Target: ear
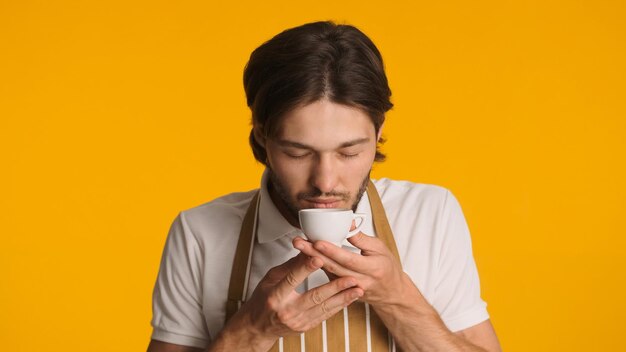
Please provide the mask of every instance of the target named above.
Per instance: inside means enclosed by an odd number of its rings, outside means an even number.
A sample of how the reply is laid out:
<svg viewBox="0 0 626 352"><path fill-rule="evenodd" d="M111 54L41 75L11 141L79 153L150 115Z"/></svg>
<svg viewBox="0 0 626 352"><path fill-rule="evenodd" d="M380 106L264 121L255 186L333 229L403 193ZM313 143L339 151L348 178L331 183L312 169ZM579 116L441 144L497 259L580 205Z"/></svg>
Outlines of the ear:
<svg viewBox="0 0 626 352"><path fill-rule="evenodd" d="M262 146L265 147L266 142L266 138L264 136L262 129L263 129L262 126L261 126L258 125L253 127L253 135L256 142Z"/></svg>
<svg viewBox="0 0 626 352"><path fill-rule="evenodd" d="M384 120L380 127L377 135L377 142L380 141L380 140L382 136L382 132L385 124Z"/></svg>

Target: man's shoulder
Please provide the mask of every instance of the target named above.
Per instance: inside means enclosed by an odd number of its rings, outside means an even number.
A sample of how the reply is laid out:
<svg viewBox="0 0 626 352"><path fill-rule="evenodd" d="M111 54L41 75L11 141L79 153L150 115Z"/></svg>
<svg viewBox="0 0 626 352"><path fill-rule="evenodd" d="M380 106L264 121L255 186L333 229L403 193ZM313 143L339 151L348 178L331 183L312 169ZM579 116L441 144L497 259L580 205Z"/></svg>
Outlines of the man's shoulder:
<svg viewBox="0 0 626 352"><path fill-rule="evenodd" d="M450 192L447 188L439 185L423 183L419 183L403 180L395 180L387 178L381 178L371 181L374 183L383 203L417 203L425 205L441 206L448 196Z"/></svg>
<svg viewBox="0 0 626 352"><path fill-rule="evenodd" d="M219 225L227 226L231 223L240 223L253 197L259 191L255 189L247 192L235 192L221 196L205 203L181 211L181 215L190 226L195 227L203 227Z"/></svg>

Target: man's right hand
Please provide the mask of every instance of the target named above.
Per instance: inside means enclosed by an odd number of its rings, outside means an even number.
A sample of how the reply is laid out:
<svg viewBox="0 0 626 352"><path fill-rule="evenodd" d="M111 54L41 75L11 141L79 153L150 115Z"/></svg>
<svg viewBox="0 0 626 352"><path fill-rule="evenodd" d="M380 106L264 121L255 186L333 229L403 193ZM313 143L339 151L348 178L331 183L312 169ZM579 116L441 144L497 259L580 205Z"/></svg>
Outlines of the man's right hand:
<svg viewBox="0 0 626 352"><path fill-rule="evenodd" d="M321 268L323 263L320 258L309 257L301 253L288 261L271 269L259 283L251 297L229 321L209 349L209 351L233 350L268 351L279 337L300 333L309 330L335 314L362 296L364 291L360 288L356 287L357 281L351 277L342 277L301 294L294 290L312 273Z"/></svg>

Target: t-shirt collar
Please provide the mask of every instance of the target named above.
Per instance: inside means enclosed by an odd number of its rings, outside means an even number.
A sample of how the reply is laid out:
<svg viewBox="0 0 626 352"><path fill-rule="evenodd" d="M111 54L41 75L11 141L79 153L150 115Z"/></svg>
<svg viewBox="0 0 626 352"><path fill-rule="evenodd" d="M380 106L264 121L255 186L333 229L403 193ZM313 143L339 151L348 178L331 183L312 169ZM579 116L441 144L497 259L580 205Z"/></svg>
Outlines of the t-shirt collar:
<svg viewBox="0 0 626 352"><path fill-rule="evenodd" d="M283 217L270 197L267 185L269 181L269 172L267 168L263 174L261 181L260 192L258 224L257 236L259 243L264 243L273 241L286 235L291 237L302 234L301 230L293 226Z"/></svg>
<svg viewBox="0 0 626 352"><path fill-rule="evenodd" d="M261 179L260 192L258 227L257 234L259 243L264 243L273 241L285 236L291 238L302 235L301 229L293 226L283 217L271 199L268 190L269 172L266 168ZM366 234L371 236L375 235L369 201L365 191L357 207L357 212L366 214L366 218L365 223L361 226L361 231ZM348 241L344 241L343 245L349 246L354 248Z"/></svg>

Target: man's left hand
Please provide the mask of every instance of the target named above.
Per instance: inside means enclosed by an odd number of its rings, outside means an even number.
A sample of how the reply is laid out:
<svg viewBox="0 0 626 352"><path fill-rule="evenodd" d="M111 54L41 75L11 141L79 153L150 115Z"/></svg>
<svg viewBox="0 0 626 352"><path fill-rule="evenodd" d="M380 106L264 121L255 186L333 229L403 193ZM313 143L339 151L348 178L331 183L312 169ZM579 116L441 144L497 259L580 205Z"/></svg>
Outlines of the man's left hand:
<svg viewBox="0 0 626 352"><path fill-rule="evenodd" d="M343 249L327 241L319 241L311 243L297 236L293 241L294 247L309 256L313 256L323 259L323 268L329 276L335 275L339 277L348 276L353 277L358 281L358 286L364 290L364 295L361 300L373 305L401 303L394 301L401 300L407 290L417 290L412 282L403 271L401 265L384 243L377 238L368 236L360 232L347 240L357 248L361 250L361 254L354 253Z"/></svg>
<svg viewBox="0 0 626 352"><path fill-rule="evenodd" d="M488 351L478 346L490 346L489 351L501 351L490 323L484 323L471 331L473 337L465 339L450 332L435 310L427 301L409 277L402 269L401 265L382 241L377 238L358 233L347 240L361 250L361 254L351 252L326 241L311 243L297 236L293 241L293 246L307 255L322 258L323 268L329 276L349 276L355 278L358 286L365 291L361 299L374 307L377 313L403 350Z"/></svg>

